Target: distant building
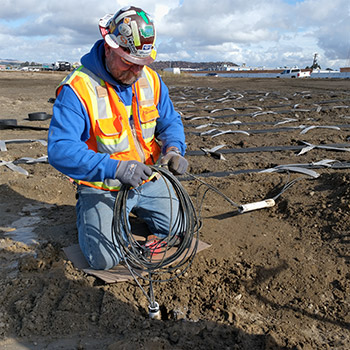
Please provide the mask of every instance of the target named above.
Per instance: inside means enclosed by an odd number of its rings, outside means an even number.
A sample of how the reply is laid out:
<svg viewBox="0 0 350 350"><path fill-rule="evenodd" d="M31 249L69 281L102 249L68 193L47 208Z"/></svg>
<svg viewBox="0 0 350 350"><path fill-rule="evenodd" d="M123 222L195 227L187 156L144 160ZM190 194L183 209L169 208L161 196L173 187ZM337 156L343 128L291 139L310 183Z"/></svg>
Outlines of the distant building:
<svg viewBox="0 0 350 350"><path fill-rule="evenodd" d="M166 68L162 70L168 72L175 74L180 74L181 72L180 68L175 68L176 67L172 68Z"/></svg>

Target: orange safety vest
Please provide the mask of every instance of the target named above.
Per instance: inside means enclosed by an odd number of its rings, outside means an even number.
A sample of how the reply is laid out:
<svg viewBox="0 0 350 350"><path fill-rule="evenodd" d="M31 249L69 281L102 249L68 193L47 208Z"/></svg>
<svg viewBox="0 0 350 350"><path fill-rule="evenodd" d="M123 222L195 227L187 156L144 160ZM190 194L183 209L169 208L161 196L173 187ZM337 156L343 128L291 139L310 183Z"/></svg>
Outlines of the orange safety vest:
<svg viewBox="0 0 350 350"><path fill-rule="evenodd" d="M123 160L136 160L148 164L155 164L160 155L160 147L157 142L155 136L156 121L159 116L157 108L160 92L160 83L158 75L152 70L145 66L139 79L132 87L133 96L131 106L125 106L112 86L81 65L63 80L57 90L57 95L61 92L62 86L68 84L76 94L85 108L90 118L91 125L90 136L86 143L91 150L102 153L108 153L112 159ZM74 180L78 183L101 189L115 191L120 189L121 185L117 179L107 179L103 182L90 182L79 180ZM132 122L129 122L129 117L132 113Z"/></svg>

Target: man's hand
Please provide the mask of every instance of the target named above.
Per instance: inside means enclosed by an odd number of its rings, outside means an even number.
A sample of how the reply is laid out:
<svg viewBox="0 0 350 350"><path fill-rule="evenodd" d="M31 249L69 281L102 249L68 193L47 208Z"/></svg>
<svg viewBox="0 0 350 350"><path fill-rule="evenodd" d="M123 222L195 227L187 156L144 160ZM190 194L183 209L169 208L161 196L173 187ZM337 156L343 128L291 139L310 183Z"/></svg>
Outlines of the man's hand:
<svg viewBox="0 0 350 350"><path fill-rule="evenodd" d="M135 187L139 186L144 180L147 180L152 173L152 170L146 165L140 162L133 160L128 161L119 161L119 163L116 171L115 178L119 180L122 184L127 185L131 185L129 186Z"/></svg>
<svg viewBox="0 0 350 350"><path fill-rule="evenodd" d="M188 165L188 163L186 159L182 156L177 148L170 148L170 150L162 157L161 162L160 160L161 165L167 165L169 170L175 175L181 175L185 173L187 169Z"/></svg>

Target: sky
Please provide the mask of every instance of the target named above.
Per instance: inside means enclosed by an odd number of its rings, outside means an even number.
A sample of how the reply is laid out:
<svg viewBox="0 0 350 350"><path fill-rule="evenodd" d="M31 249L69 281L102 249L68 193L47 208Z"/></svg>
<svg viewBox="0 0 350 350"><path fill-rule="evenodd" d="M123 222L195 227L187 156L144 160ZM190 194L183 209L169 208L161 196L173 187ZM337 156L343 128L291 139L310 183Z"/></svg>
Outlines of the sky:
<svg viewBox="0 0 350 350"><path fill-rule="evenodd" d="M0 14L0 59L12 59L31 62L50 63L60 60L79 62L80 58L91 49L95 41L101 39L98 27L98 20L106 14L117 12L120 8L130 5L140 7L152 16L156 24L158 61L179 60L195 62L210 62L228 61L241 66L273 68L297 66L303 68L312 64L314 54L318 53L318 62L323 69L350 66L350 0L344 0L215 0L133 0L132 2L121 0L78 1L66 0L2 0Z"/></svg>

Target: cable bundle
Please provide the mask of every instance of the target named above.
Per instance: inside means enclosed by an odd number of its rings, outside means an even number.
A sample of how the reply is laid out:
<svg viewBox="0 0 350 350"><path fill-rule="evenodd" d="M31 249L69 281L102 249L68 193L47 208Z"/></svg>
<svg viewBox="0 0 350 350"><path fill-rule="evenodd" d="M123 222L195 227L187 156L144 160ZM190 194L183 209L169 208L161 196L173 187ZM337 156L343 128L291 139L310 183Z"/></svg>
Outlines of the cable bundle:
<svg viewBox="0 0 350 350"><path fill-rule="evenodd" d="M167 237L158 241L152 245L143 244L137 241L126 224L128 220L126 209L126 203L128 196L129 188L125 186L122 187L117 197L114 208L114 218L112 227L113 233L113 241L116 250L119 250L126 265L136 280L136 276L140 277L150 282L155 281L153 277L157 276L157 282L165 282L173 279L184 273L190 265L197 251L199 230L199 223L194 206L188 194L176 177L163 167L150 166L152 170L160 175L168 186L170 204L172 201L171 189L165 179L172 185L176 196L179 202L179 207L173 226L169 230ZM175 271L175 275L166 279L159 279L159 275L166 273L170 273ZM172 232L179 232L177 236L172 236ZM195 242L192 241L196 238Z"/></svg>

